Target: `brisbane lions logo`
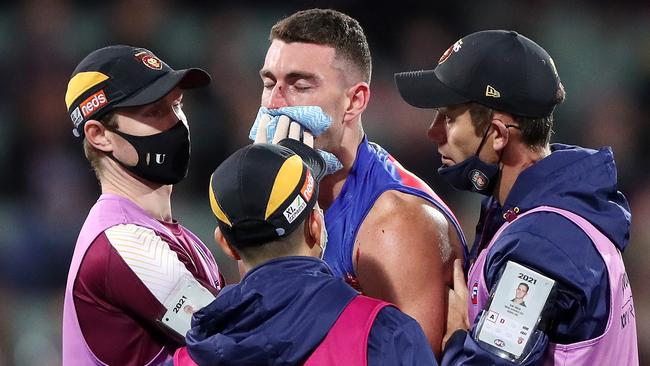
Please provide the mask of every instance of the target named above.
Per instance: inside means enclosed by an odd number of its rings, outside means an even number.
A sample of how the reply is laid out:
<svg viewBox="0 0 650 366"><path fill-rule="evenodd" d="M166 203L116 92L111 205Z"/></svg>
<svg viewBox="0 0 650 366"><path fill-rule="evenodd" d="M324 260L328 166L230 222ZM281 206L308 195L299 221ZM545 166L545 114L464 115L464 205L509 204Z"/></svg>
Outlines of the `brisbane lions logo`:
<svg viewBox="0 0 650 366"><path fill-rule="evenodd" d="M161 70L162 68L162 63L158 58L151 54L146 52L139 52L135 54L135 57L141 60L145 66L146 66L151 69L156 70Z"/></svg>
<svg viewBox="0 0 650 366"><path fill-rule="evenodd" d="M442 64L444 62L450 57L453 52L457 52L462 48L462 44L463 44L462 40L458 40L458 41L449 47L443 54L440 58L438 62L438 64Z"/></svg>

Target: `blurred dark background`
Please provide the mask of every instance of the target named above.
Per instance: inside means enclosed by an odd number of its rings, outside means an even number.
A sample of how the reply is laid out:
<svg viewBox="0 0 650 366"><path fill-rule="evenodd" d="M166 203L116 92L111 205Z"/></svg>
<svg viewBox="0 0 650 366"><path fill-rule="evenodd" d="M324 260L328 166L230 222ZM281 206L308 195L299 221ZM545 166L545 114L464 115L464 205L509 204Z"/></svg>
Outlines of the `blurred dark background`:
<svg viewBox="0 0 650 366"><path fill-rule="evenodd" d="M650 2L592 1L528 1L424 2L405 1L376 4L353 1L284 1L277 3L241 0L236 2L123 0L106 2L84 1L30 0L17 3L0 2L0 206L0 365L60 365L62 303L68 265L79 230L100 189L83 155L81 143L71 135L72 124L66 113L64 98L68 78L77 63L90 51L116 42L149 48L174 68L198 66L210 71L214 81L207 90L187 92L183 103L191 125L193 152L189 178L176 187L173 198L174 215L202 238L215 253L229 281L237 278L235 267L217 252L212 233L215 225L207 198L208 176L225 157L248 142L246 136L258 109L262 84L258 75L268 44L268 30L279 18L310 6L340 9L358 19L367 32L374 63L370 105L363 118L366 133L410 169L431 184L459 216L469 240L473 238L480 196L454 192L434 174L440 160L424 132L433 113L410 107L400 99L392 81L393 72L433 67L444 50L465 34L484 29L514 29L538 42L552 54L568 94L567 102L557 110L554 141L592 146L612 145L619 167L619 189L627 195L633 207L632 241L624 255L635 298L641 365L650 363L650 289L643 281L650 278L650 168L650 129L647 125L650 112Z"/></svg>

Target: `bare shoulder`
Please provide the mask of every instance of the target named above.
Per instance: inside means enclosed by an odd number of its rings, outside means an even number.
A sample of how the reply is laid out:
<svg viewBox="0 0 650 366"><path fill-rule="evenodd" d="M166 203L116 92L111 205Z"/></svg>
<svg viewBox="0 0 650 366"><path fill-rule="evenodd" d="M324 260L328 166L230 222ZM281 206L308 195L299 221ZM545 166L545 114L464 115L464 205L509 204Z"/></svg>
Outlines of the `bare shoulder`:
<svg viewBox="0 0 650 366"><path fill-rule="evenodd" d="M450 240L449 230L450 226L444 214L427 201L419 197L395 191L386 191L379 197L359 228L355 242L354 257L355 271L362 291L367 295L385 300L395 304L403 311L417 320L423 328L434 350L439 353L445 322L445 294L452 281L453 260L457 257Z"/></svg>
<svg viewBox="0 0 650 366"><path fill-rule="evenodd" d="M448 223L446 217L436 208L431 203L420 197L405 193L393 190L389 190L384 192L377 200L364 221L373 221L377 223L388 223L396 220L399 221L409 222L415 225L425 225L431 230L442 230L447 231Z"/></svg>
<svg viewBox="0 0 650 366"><path fill-rule="evenodd" d="M442 263L451 263L459 252L460 244L454 228L448 221L445 215L429 202L420 197L397 191L391 190L383 193L377 200L363 222L358 232L355 247L361 243L374 247L383 246L385 250L390 250L392 246L397 246L403 249L406 244L409 249L417 252L422 251L438 251Z"/></svg>
<svg viewBox="0 0 650 366"><path fill-rule="evenodd" d="M354 245L353 261L357 274L362 278L364 273L380 271L385 272L401 271L407 268L411 275L416 275L411 271L422 272L417 277L441 278L445 282L451 282L453 259L462 258L462 250L460 241L453 225L449 223L445 215L429 202L420 197L392 190L385 192L379 197L359 228ZM364 290L368 287L362 283Z"/></svg>

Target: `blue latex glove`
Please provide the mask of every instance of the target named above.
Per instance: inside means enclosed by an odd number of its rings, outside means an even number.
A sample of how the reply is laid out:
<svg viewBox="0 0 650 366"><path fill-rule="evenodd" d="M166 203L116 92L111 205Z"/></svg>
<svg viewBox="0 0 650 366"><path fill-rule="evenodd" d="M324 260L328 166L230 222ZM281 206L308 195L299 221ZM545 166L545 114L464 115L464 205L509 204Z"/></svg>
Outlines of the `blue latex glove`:
<svg viewBox="0 0 650 366"><path fill-rule="evenodd" d="M291 107L284 107L276 109L271 109L263 107L260 108L249 134L249 138L254 142L257 133L261 118L265 114L271 115L271 119L267 125L267 141L271 141L275 133L280 116L285 115L311 132L314 137L316 137L323 133L331 124L331 118L324 113L320 107L316 106L295 106ZM342 163L332 153L317 149L327 164L326 174L331 174L343 168Z"/></svg>

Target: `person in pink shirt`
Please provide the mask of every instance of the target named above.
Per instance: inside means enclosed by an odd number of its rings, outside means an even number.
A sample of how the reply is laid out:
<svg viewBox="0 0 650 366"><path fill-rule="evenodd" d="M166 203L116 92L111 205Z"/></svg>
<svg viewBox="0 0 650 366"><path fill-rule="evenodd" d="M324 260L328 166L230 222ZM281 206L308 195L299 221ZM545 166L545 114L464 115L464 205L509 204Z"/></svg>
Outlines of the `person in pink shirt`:
<svg viewBox="0 0 650 366"><path fill-rule="evenodd" d="M101 196L91 210L78 238L68 276L63 315L63 365L157 365L169 359L174 350L183 344L185 332L190 328L191 314L178 309L198 309L211 301L223 285L214 257L201 241L173 217L170 200L173 186L186 176L190 157L189 125L182 108L183 90L209 85L210 76L201 69L174 70L147 49L116 44L96 50L82 60L72 74L65 97L66 105L73 124L73 133L83 143L84 151L101 185Z"/></svg>

